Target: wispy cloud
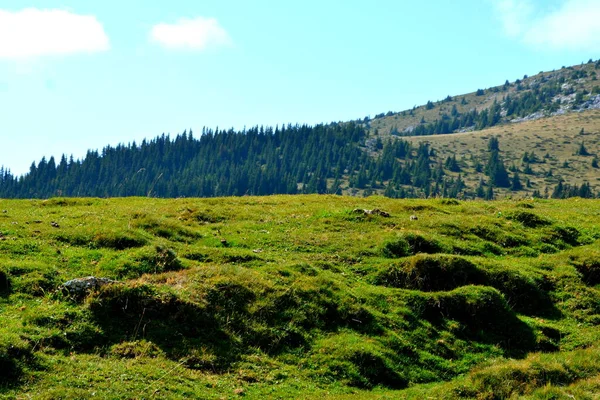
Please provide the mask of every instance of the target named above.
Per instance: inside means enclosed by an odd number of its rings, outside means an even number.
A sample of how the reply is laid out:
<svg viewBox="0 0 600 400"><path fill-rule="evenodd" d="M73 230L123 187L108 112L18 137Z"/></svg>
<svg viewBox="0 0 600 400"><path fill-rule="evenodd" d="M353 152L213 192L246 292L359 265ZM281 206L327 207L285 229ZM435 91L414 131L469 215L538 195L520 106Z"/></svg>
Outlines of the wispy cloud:
<svg viewBox="0 0 600 400"><path fill-rule="evenodd" d="M496 10L499 16L506 34L512 37L517 37L522 34L528 23L528 21L531 17L533 8L528 1L510 0L496 0L495 3Z"/></svg>
<svg viewBox="0 0 600 400"><path fill-rule="evenodd" d="M33 8L28 8L15 12L0 10L0 58L9 59L28 59L51 55L62 55L75 53L107 51L110 47L109 40L101 24L95 16L75 14L67 11L54 9L50 10L44 10Z"/></svg>
<svg viewBox="0 0 600 400"><path fill-rule="evenodd" d="M536 48L552 50L571 50L600 51L600 0L563 0L558 7L550 11L535 7L531 1L525 0L495 0L495 8L504 28L506 34Z"/></svg>
<svg viewBox="0 0 600 400"><path fill-rule="evenodd" d="M167 48L176 49L184 49L201 51L213 47L228 46L233 43L229 35L220 25L217 20L213 18L198 17L193 19L182 18L173 24L161 23L154 26L150 33L151 40Z"/></svg>

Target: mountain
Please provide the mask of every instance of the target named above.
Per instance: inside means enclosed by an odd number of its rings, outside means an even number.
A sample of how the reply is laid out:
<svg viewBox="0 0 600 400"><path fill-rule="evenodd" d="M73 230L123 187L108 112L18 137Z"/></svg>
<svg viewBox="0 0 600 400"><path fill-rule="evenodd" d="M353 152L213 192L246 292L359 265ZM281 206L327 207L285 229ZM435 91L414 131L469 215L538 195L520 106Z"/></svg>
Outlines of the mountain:
<svg viewBox="0 0 600 400"><path fill-rule="evenodd" d="M32 163L28 174L17 177L5 168L0 168L0 196L8 198L46 198L56 196L108 196L200 197L310 193L327 193L361 195L379 193L391 197L427 197L492 198L500 196L535 197L593 197L600 192L595 176L600 148L600 85L597 81L600 60L588 63L539 74L460 96L448 96L443 100L397 113L391 112L360 120L311 126L301 125L258 127L240 131L204 128L196 139L191 130L173 137L164 134L149 141L105 147L101 152L90 150L81 161L63 155L59 161L52 158Z"/></svg>
<svg viewBox="0 0 600 400"><path fill-rule="evenodd" d="M533 77L525 76L512 82L508 80L502 85L476 91L468 94L457 96L448 96L443 100L435 102L430 101L425 105L401 112L390 112L376 115L373 119L367 118L363 120L374 134L408 136L442 134L479 130L508 122L515 123L573 112L600 108L600 84L597 80L597 75L600 68L600 61L589 60L587 63L549 72L541 72Z"/></svg>

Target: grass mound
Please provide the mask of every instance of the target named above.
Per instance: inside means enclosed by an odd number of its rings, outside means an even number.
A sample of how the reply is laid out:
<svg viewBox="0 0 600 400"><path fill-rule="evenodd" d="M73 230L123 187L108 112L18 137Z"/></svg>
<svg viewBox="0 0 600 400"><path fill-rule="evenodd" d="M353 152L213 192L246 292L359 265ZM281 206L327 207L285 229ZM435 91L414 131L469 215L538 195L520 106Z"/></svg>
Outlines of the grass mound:
<svg viewBox="0 0 600 400"><path fill-rule="evenodd" d="M544 274L512 268L506 266L488 265L486 269L486 274L488 279L487 284L497 289L503 293L509 304L516 311L528 315L557 316L558 312L549 293L553 288L552 284Z"/></svg>
<svg viewBox="0 0 600 400"><path fill-rule="evenodd" d="M537 228L543 226L551 225L553 223L549 219L540 216L532 212L518 210L520 211L515 211L508 214L506 218L517 221L529 228Z"/></svg>
<svg viewBox="0 0 600 400"><path fill-rule="evenodd" d="M543 274L516 270L508 266L498 266L494 263L484 262L480 266L463 257L450 255L434 255L420 254L405 259L401 263L385 268L377 274L374 280L376 284L392 287L418 290L427 292L438 291L447 291L470 285L484 285L494 287L502 293L515 311L532 315L555 315L557 312L548 293L551 285Z"/></svg>
<svg viewBox="0 0 600 400"><path fill-rule="evenodd" d="M385 257L392 258L404 257L407 256L422 253L431 254L442 253L447 250L438 240L413 233L407 233L385 242L382 248L382 253Z"/></svg>
<svg viewBox="0 0 600 400"><path fill-rule="evenodd" d="M0 388L4 385L9 385L17 383L21 378L24 370L29 366L33 366L37 361L31 345L13 333L4 331L0 331L0 372Z"/></svg>
<svg viewBox="0 0 600 400"><path fill-rule="evenodd" d="M342 381L351 386L362 388L372 388L376 386L380 386L397 389L403 388L408 385L408 380L398 371L394 361L394 356L391 352L367 337L345 332L320 341L316 345L317 352L312 355L309 362L323 366L312 373L317 379L326 382Z"/></svg>
<svg viewBox="0 0 600 400"><path fill-rule="evenodd" d="M600 258L598 254L592 256L588 256L574 264L577 270L581 275L583 280L587 285L594 286L600 284Z"/></svg>
<svg viewBox="0 0 600 400"><path fill-rule="evenodd" d="M58 233L54 236L57 241L75 246L94 248L102 248L116 250L124 250L141 247L147 244L147 240L142 236L135 232L126 232L102 231L94 233L89 231L76 231L62 232Z"/></svg>
<svg viewBox="0 0 600 400"><path fill-rule="evenodd" d="M136 220L134 225L158 237L178 242L188 243L192 243L201 238L203 236L196 231L169 220L163 221L148 217Z"/></svg>
<svg viewBox="0 0 600 400"><path fill-rule="evenodd" d="M502 294L494 288L486 286L464 286L449 292L435 292L415 298L411 305L414 309L420 311L423 317L435 323L441 324L446 319L459 321L463 327L463 334L474 340L495 343L508 350L520 352L533 349L535 345L535 338L531 329L518 318L511 309Z"/></svg>
<svg viewBox="0 0 600 400"><path fill-rule="evenodd" d="M119 279L129 278L134 278L142 276L144 274L156 274L171 271L176 271L184 268L183 262L179 258L173 249L161 245L157 245L153 248L147 247L140 249L133 254L130 260L126 261L114 270Z"/></svg>
<svg viewBox="0 0 600 400"><path fill-rule="evenodd" d="M520 361L511 361L498 365L494 365L477 370L470 374L468 384L454 391L464 395L487 399L504 399L527 395L541 394L554 386L555 390L578 381L597 376L600 372L600 367L596 361L600 356L600 351L596 348L571 352L560 356L536 355ZM570 398L563 390L557 390L563 394L557 397L553 396L534 396L538 398Z"/></svg>
<svg viewBox="0 0 600 400"><path fill-rule="evenodd" d="M399 265L395 265L379 274L376 279L376 283L394 287L412 289L426 291L442 291L451 290L463 286L471 284L484 284L487 282L486 275L473 263L461 257L446 255L437 255L433 256L424 254L420 254L409 258Z"/></svg>

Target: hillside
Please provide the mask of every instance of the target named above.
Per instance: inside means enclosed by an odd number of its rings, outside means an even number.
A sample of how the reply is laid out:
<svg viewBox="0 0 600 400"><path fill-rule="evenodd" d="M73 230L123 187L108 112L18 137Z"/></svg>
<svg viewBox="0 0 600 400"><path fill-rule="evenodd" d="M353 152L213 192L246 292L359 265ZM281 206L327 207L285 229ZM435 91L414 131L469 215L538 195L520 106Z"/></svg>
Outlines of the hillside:
<svg viewBox="0 0 600 400"><path fill-rule="evenodd" d="M543 197L551 196L558 183L563 181L569 184L581 186L587 182L595 193L600 192L600 170L596 164L600 151L600 110L588 111L548 117L517 123L504 124L480 131L440 135L406 137L402 138L415 146L425 142L436 151L436 161L442 162L455 155L461 172L457 173L447 172L452 176L458 177L459 173L468 187L476 187L481 179L488 179L483 171L478 172L476 167L484 165L489 156L488 143L491 137L498 137L502 157L507 168L511 173L518 172L524 187L519 191L497 188L497 193L500 197L509 196L524 198L531 197L536 190ZM582 143L588 154L578 154Z"/></svg>
<svg viewBox="0 0 600 400"><path fill-rule="evenodd" d="M550 200L485 202L446 200L395 200L374 196L366 198L331 196L274 196L206 199L102 199L0 200L0 398L240 398L507 398L512 395L533 398L593 398L600 390L599 336L600 306L600 204L593 200ZM70 280L91 275L112 280L87 292L59 286Z"/></svg>
<svg viewBox="0 0 600 400"><path fill-rule="evenodd" d="M379 114L372 119L368 118L364 121L373 134L409 136L423 134L443 134L456 132L477 130L508 122L514 123L549 116L562 115L569 112L593 109L600 109L600 82L596 79L600 69L600 60L595 62L591 60L587 63L563 68L555 71L541 72L534 76L528 76L512 81L507 80L504 84L486 89L482 88L469 94L448 96L442 100L430 101L426 104L409 110Z"/></svg>

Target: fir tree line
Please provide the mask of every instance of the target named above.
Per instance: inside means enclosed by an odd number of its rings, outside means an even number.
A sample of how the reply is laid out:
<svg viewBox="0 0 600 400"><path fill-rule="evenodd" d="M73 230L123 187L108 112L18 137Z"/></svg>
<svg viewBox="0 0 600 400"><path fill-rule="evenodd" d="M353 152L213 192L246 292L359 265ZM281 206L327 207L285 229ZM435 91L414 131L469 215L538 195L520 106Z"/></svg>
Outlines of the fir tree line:
<svg viewBox="0 0 600 400"><path fill-rule="evenodd" d="M53 157L32 164L27 174L17 177L0 167L0 198L45 198L59 196L115 197L119 196L198 197L313 193L343 194L342 187L348 186L350 193L368 194L378 192L392 198L421 197L476 198L493 199L495 187L519 191L524 188L516 168L511 179L500 155L499 139L492 137L488 144L488 155L485 166L475 159L475 171L487 175L487 182L482 177L477 188L468 188L463 180L461 162L454 156L438 160L434 149L424 142L415 148L407 141L397 139L384 142L377 139L375 148L382 150L375 157L366 150L366 132L362 125L352 123L313 126L256 127L241 131L204 129L198 138L186 131L174 138L164 134L152 140L106 147L99 152L90 150L81 161L63 155L57 163ZM571 186L560 182L551 197L595 197L589 184ZM524 153L523 160L528 165L539 161L534 153ZM539 191L533 195L541 198Z"/></svg>

